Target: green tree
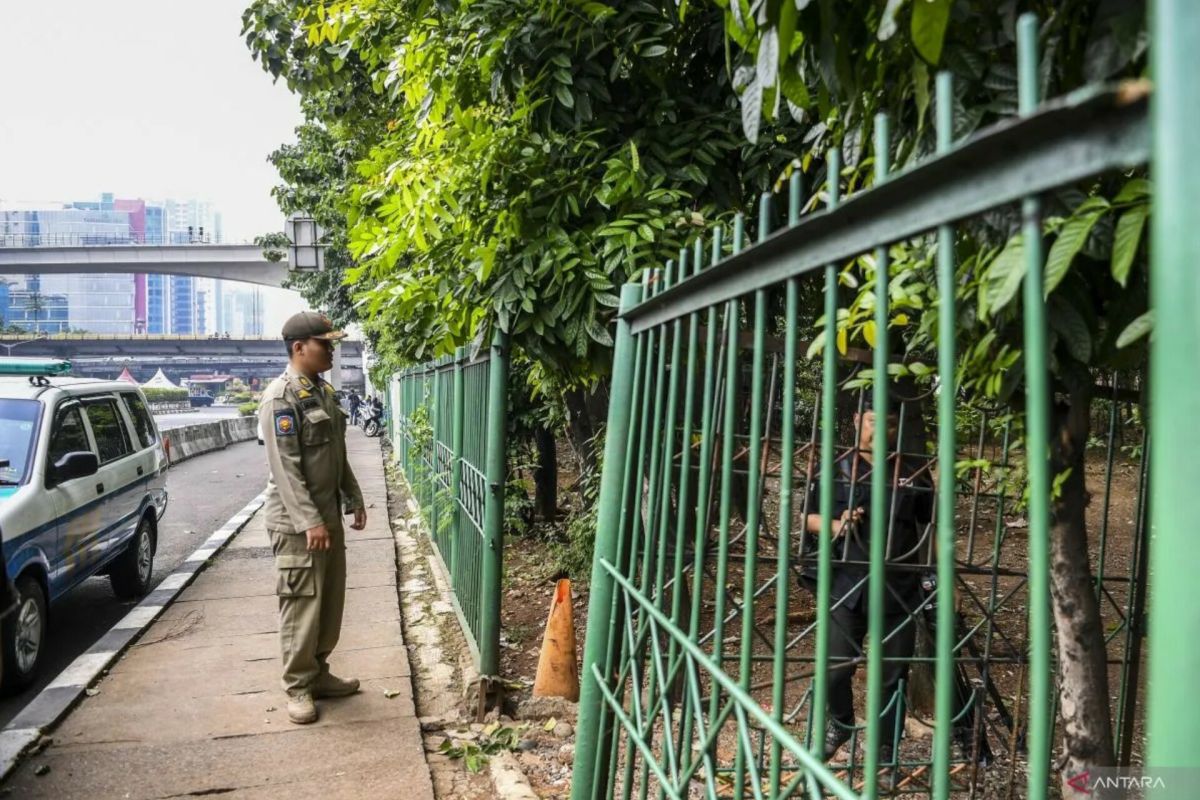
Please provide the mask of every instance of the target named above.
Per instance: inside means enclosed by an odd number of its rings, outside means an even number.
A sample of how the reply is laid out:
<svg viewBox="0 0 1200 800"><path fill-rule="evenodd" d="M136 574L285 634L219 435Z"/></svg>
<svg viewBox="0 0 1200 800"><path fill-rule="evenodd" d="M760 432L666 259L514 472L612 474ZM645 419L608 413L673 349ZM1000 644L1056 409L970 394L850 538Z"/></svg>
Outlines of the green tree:
<svg viewBox="0 0 1200 800"><path fill-rule="evenodd" d="M681 18L673 0L624 4L562 0L476 0L457 4L387 0L311 4L284 0L257 0L245 13L247 42L265 67L302 94L312 130L274 156L285 173L287 202L328 203L344 218L353 265L344 272L355 305L389 366L450 352L460 344L486 342L495 325L511 332L515 346L535 364L529 375L545 397L566 399L571 423L597 416L587 399L608 370L616 286L669 259L698 225L745 207L747 199L768 185L793 156L795 142L782 132L753 147L736 135L739 113L725 64L723 14L712 6ZM322 197L307 199L299 189L313 177ZM583 424L576 441L590 440L593 426Z"/></svg>
<svg viewBox="0 0 1200 800"><path fill-rule="evenodd" d="M933 148L931 75L940 68L955 75L953 121L958 139L1017 110L1015 23L1020 12L1035 11L1041 20L1041 93L1053 97L1090 82L1138 76L1144 69L1146 7L1136 0L1070 0L1066 2L963 0L816 0L716 0L726 11L726 30L736 49L744 136L754 142L762 123L786 115L810 129L803 164L817 163L824 149L841 143L848 167L845 178L851 190L870 181L870 127L876 111L888 111L901 133L891 158L899 167L928 155ZM1098 376L1125 369L1145 377L1144 335L1150 330L1143 235L1149 210L1149 186L1141 174L1110 177L1048 197L1044 235L1053 402L1050 462L1057 479L1052 505L1051 576L1066 775L1114 763L1105 645L1088 553L1084 457L1090 422L1089 409ZM956 380L966 403L1000 400L1011 403L1022 420L1022 316L1016 298L1025 269L1016 215L999 213L962 228L957 241L959 272L957 339L961 355ZM933 355L937 307L931 244L924 240L892 247L891 318L908 358ZM866 257L847 269L858 288L847 297L838 342L859 340L873 347L873 260ZM903 374L910 369L898 358L891 370ZM934 370L923 369L916 379L933 381Z"/></svg>

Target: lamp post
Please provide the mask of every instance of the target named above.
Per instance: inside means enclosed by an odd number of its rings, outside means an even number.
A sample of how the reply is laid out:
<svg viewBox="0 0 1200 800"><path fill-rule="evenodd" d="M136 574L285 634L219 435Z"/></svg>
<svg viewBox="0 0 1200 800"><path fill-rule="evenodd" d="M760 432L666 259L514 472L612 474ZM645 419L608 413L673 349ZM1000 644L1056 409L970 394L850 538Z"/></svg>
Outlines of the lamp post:
<svg viewBox="0 0 1200 800"><path fill-rule="evenodd" d="M324 259L325 244L322 240L325 232L313 217L298 212L292 214L286 221L286 234L289 241L289 255L288 262L289 270L300 271L323 271L325 266Z"/></svg>
<svg viewBox="0 0 1200 800"><path fill-rule="evenodd" d="M4 347L6 350L6 356L11 358L13 349L19 346L44 340L48 338L44 333L31 339L24 340L13 343L6 343L0 342L0 347Z"/></svg>
<svg viewBox="0 0 1200 800"><path fill-rule="evenodd" d="M306 214L295 212L286 221L286 234L290 244L288 264L290 271L307 272L316 272L323 271L325 267L325 254L324 231L314 218ZM341 366L342 359L340 347L334 349L331 382L336 390L340 390L342 385Z"/></svg>

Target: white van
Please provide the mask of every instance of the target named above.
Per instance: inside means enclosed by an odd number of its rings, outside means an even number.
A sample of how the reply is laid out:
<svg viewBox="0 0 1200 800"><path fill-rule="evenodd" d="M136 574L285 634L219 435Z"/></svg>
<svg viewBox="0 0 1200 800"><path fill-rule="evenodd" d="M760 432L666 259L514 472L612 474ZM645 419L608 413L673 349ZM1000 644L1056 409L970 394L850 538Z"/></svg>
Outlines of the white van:
<svg viewBox="0 0 1200 800"><path fill-rule="evenodd" d="M158 523L167 506L166 459L161 438L141 390L127 382L54 377L70 370L70 362L0 357L0 535L5 575L16 596L16 608L4 618L0 640L3 662L3 689L13 692L29 685L36 677L47 634L49 605L89 576L108 575L114 592L121 598L137 598L150 591Z"/></svg>

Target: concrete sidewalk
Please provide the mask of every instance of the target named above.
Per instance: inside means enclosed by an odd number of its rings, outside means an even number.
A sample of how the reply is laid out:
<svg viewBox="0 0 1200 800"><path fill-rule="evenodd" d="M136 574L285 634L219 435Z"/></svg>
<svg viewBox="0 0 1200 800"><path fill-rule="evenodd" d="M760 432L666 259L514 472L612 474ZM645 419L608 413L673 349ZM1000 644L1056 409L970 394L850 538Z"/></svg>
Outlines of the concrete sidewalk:
<svg viewBox="0 0 1200 800"><path fill-rule="evenodd" d="M246 526L112 668L87 699L52 733L53 743L40 754L29 756L0 788L0 796L27 798L169 798L217 794L232 798L390 798L433 800L432 787L415 712L398 606L394 547L388 519L384 478L378 442L352 429L349 434L350 457L368 504L368 529L348 532L348 593L342 639L330 662L336 674L362 678L363 692L347 699L320 701L321 721L306 727L289 724L279 683L278 623L273 559L260 514Z"/></svg>

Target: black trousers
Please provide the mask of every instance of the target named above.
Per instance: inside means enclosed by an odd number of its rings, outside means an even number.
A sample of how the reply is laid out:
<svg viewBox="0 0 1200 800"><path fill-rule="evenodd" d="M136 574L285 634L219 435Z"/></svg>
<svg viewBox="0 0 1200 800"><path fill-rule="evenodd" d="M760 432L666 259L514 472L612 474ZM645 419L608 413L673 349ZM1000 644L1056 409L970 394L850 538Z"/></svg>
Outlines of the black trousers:
<svg viewBox="0 0 1200 800"><path fill-rule="evenodd" d="M831 629L829 633L828 706L830 717L845 725L853 725L855 720L852 681L857 667L851 662L863 655L863 643L868 633L868 618L865 597L860 596L857 603L846 603L831 610ZM891 607L885 607L883 654L883 687L882 742L891 743L898 725L903 726L904 697L894 698L902 680L906 680L909 664L907 660L889 660L911 658L915 645L915 622L902 607Z"/></svg>

